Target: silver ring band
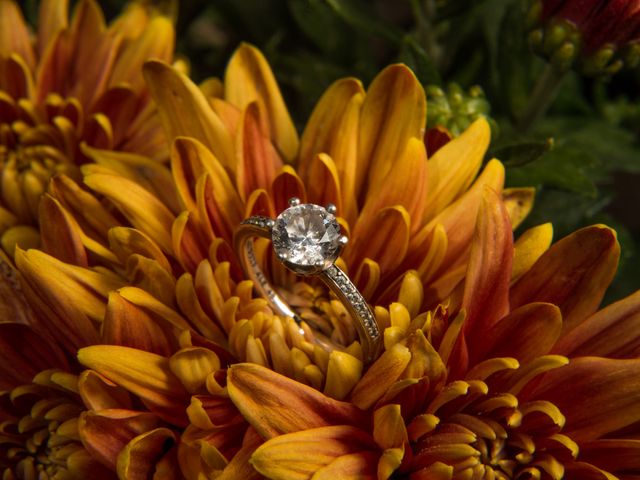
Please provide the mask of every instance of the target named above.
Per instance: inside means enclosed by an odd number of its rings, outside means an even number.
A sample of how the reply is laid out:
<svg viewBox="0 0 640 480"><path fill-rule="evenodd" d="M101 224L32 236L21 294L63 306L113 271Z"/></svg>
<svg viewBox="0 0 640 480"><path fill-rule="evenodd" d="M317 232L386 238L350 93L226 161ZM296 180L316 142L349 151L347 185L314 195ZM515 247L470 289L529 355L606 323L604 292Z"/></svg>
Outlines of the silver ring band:
<svg viewBox="0 0 640 480"><path fill-rule="evenodd" d="M363 360L366 365L376 358L381 346L381 338L375 315L362 295L348 277L336 264L332 263L320 271L308 274L319 278L336 296L343 304L352 318L360 339L363 353ZM255 290L268 301L277 314L292 318L299 323L304 321L275 290L261 269L255 256L253 245L256 236L272 240L272 232L275 222L271 218L259 216L252 216L242 222L234 234L234 248L244 271L253 282ZM320 336L315 341L330 350L338 347Z"/></svg>

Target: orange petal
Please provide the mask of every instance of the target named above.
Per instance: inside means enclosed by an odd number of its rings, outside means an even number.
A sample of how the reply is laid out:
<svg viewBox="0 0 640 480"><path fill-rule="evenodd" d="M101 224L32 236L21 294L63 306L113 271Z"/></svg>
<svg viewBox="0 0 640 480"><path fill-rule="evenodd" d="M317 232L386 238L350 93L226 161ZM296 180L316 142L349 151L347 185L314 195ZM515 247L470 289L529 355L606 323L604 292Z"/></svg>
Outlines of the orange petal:
<svg viewBox="0 0 640 480"><path fill-rule="evenodd" d="M338 457L327 465L321 468L313 474L313 480L333 480L337 478L348 480L374 480L379 478L376 473L375 465L378 460L378 453L364 451L351 454L343 455Z"/></svg>
<svg viewBox="0 0 640 480"><path fill-rule="evenodd" d="M491 134L488 122L481 117L473 123L458 137L451 140L437 151L434 156L429 159L428 166L427 190L429 201L424 211L424 220L429 221L446 207L462 195L470 186L477 174L489 144Z"/></svg>
<svg viewBox="0 0 640 480"><path fill-rule="evenodd" d="M249 104L257 101L261 116L265 121L263 132L270 132L270 137L284 158L289 162L293 160L298 150L298 136L273 74L265 58L258 49L244 42L236 50L229 62L224 76L225 99L242 110Z"/></svg>
<svg viewBox="0 0 640 480"><path fill-rule="evenodd" d="M640 354L640 335L636 335L640 330L640 290L622 300L614 303L592 315L561 339L554 348L554 352L571 357L582 356L596 356L612 358L637 358Z"/></svg>
<svg viewBox="0 0 640 480"><path fill-rule="evenodd" d="M338 215L342 215L342 198L338 173L333 159L324 153L320 153L309 163L308 170L308 174L309 180L306 182L309 201L321 205L326 205L331 203L337 206Z"/></svg>
<svg viewBox="0 0 640 480"><path fill-rule="evenodd" d="M38 36L37 41L39 57L42 58L45 50L50 42L52 42L58 32L67 27L68 21L68 12L69 0L43 0L40 5L38 19Z"/></svg>
<svg viewBox="0 0 640 480"><path fill-rule="evenodd" d="M289 207L288 200L294 197L299 198L302 203L307 203L307 199L306 190L302 181L294 168L289 165L284 165L274 180L271 189L275 211L280 212Z"/></svg>
<svg viewBox="0 0 640 480"><path fill-rule="evenodd" d="M238 479L249 480L261 480L263 477L259 475L250 463L250 459L256 448L262 443L262 439L251 427L246 432L241 449L236 453L220 475L216 477L216 480L234 480Z"/></svg>
<svg viewBox="0 0 640 480"><path fill-rule="evenodd" d="M171 20L161 15L157 15L149 21L142 33L138 38L127 43L118 56L114 64L108 86L116 86L123 83L129 84L137 91L141 91L144 87L144 79L140 73L145 61L153 59L168 62L172 61L175 39L175 33Z"/></svg>
<svg viewBox="0 0 640 480"><path fill-rule="evenodd" d="M55 342L50 341L47 337L40 335L27 325L7 322L0 324L0 387L4 390L10 390L20 385L30 383L34 376L41 371L52 368L69 369L68 363L63 352L58 347Z"/></svg>
<svg viewBox="0 0 640 480"><path fill-rule="evenodd" d="M567 421L563 432L577 442L599 438L640 421L640 359L626 360L619 360L591 357L574 358L567 366L547 373L538 386L534 387L531 397L548 400L560 408Z"/></svg>
<svg viewBox="0 0 640 480"><path fill-rule="evenodd" d="M102 463L107 465L115 471L118 455L128 442L137 436L158 427L161 421L158 417L150 413L119 409L104 409L106 410L84 412L81 416L78 428L83 444L91 454Z"/></svg>
<svg viewBox="0 0 640 480"><path fill-rule="evenodd" d="M32 46L29 30L18 5L12 0L5 0L0 3L0 57L8 57L14 52L21 56L33 72L35 64L35 55Z"/></svg>
<svg viewBox="0 0 640 480"><path fill-rule="evenodd" d="M357 167L358 128L361 106L365 96L361 83L354 78L340 79L330 86L317 103L304 131L301 142L298 168L302 177L308 185L313 184L313 177L309 175L309 165L319 153L325 153L334 160L342 192L342 201L348 210L340 213L351 222L355 219L359 191L367 175L367 171Z"/></svg>
<svg viewBox="0 0 640 480"><path fill-rule="evenodd" d="M106 314L102 327L102 340L105 344L126 346L159 354L165 356L169 355L176 349L177 345L173 332L164 330L149 314L139 307L128 301L117 292L113 292L109 296Z"/></svg>
<svg viewBox="0 0 640 480"><path fill-rule="evenodd" d="M96 372L91 370L85 370L80 375L78 379L78 390L83 402L87 408L91 410L116 409L131 409L132 405L131 398L128 392Z"/></svg>
<svg viewBox="0 0 640 480"><path fill-rule="evenodd" d="M421 226L426 197L427 163L426 151L423 142L417 138L412 138L406 143L406 147L395 161L393 167L386 176L384 183L371 187L366 194L364 207L360 215L359 223L364 222L377 212L386 207L397 205L401 205L406 208L411 220L411 229L413 233Z"/></svg>
<svg viewBox="0 0 640 480"><path fill-rule="evenodd" d="M252 102L247 105L243 112L236 140L236 149L238 153L236 178L238 191L244 200L255 190L270 187L278 171L282 165L282 161L261 126L261 117L265 113L261 113L257 102Z"/></svg>
<svg viewBox="0 0 640 480"><path fill-rule="evenodd" d="M615 474L619 474L623 479L626 472L636 472L640 471L640 440L636 439L600 439L580 443L580 460L594 465L602 469Z"/></svg>
<svg viewBox="0 0 640 480"><path fill-rule="evenodd" d="M82 236L79 225L75 220L62 206L59 201L47 194L42 196L39 209L40 211L40 226L42 241L42 249L51 255L65 262L84 267L88 266L87 255L82 240Z"/></svg>
<svg viewBox="0 0 640 480"><path fill-rule="evenodd" d="M464 333L473 352L471 340L477 338L498 322L509 310L509 286L511 275L513 252L513 239L508 215L501 200L495 192L489 188L485 188L477 220L466 276L462 306L468 313L464 328Z"/></svg>
<svg viewBox="0 0 640 480"><path fill-rule="evenodd" d="M562 318L559 308L553 304L543 303L531 303L518 308L499 321L480 338L469 338L467 342L474 353L474 364L484 359L504 357L514 358L523 363L550 352L560 335L562 328Z"/></svg>
<svg viewBox="0 0 640 480"><path fill-rule="evenodd" d="M251 458L251 463L262 475L283 480L295 480L310 479L316 471L342 456L359 452L375 450L375 446L369 434L357 428L346 425L337 425L311 429L279 436L269 440L257 449Z"/></svg>
<svg viewBox="0 0 640 480"><path fill-rule="evenodd" d="M590 464L583 462L572 462L565 466L565 476L566 480L619 480L619 478Z"/></svg>
<svg viewBox="0 0 640 480"><path fill-rule="evenodd" d="M77 356L80 363L95 370L111 380L139 397L159 415L168 412L174 415L169 420L178 425L183 424L186 419L185 409L188 402L188 395L179 379L171 372L168 359L159 355L123 346L107 345L96 345L80 349Z"/></svg>
<svg viewBox="0 0 640 480"><path fill-rule="evenodd" d="M186 76L170 66L158 61L148 61L144 67L144 73L149 89L157 104L160 116L168 138L170 142L179 136L191 137L203 143L215 156L228 171L235 172L236 163L231 136L220 119L211 108L200 89Z"/></svg>
<svg viewBox="0 0 640 480"><path fill-rule="evenodd" d="M560 307L564 320L564 332L569 332L597 309L616 271L620 252L620 248L614 231L604 226L590 226L577 231L554 244L514 286L510 293L511 308L515 308L526 303L537 301L552 303Z"/></svg>
<svg viewBox="0 0 640 480"><path fill-rule="evenodd" d="M286 433L334 424L357 425L363 421L363 413L351 404L334 400L311 388L258 365L245 363L233 365L229 368L227 381L230 398L247 420L263 437L270 438Z"/></svg>
<svg viewBox="0 0 640 480"><path fill-rule="evenodd" d="M403 206L399 205L385 208L375 213L371 221L366 224L358 222L352 236L352 242L344 253L345 260L350 266L357 265L365 258L369 258L377 262L383 275L387 274L400 264L404 259L408 249L410 234L410 224L411 220L408 212ZM395 255L388 255L388 251L393 251Z"/></svg>
<svg viewBox="0 0 640 480"><path fill-rule="evenodd" d="M117 472L119 478L146 478L153 477L157 472L158 468L157 464L160 463L170 448L176 441L176 434L167 428L157 428L157 429L146 432L132 439L119 454L117 460Z"/></svg>
<svg viewBox="0 0 640 480"><path fill-rule="evenodd" d="M426 119L426 102L424 90L410 69L403 65L392 65L383 70L373 81L369 87L362 108L359 134L358 153L358 169L363 172L369 171L369 183L375 187L382 183L393 167L395 159L400 157L410 138L423 138Z"/></svg>

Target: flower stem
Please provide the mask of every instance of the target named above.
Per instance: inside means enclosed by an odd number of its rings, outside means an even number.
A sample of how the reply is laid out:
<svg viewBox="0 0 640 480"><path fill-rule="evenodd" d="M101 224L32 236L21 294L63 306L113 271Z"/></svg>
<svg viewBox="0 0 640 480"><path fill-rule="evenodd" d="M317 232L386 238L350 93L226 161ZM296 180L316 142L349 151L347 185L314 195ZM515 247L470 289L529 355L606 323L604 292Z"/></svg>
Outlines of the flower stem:
<svg viewBox="0 0 640 480"><path fill-rule="evenodd" d="M548 62L537 80L528 102L522 113L516 120L516 128L519 133L523 134L527 133L534 124L544 115L555 99L559 91L562 82L565 76L565 72L558 69Z"/></svg>

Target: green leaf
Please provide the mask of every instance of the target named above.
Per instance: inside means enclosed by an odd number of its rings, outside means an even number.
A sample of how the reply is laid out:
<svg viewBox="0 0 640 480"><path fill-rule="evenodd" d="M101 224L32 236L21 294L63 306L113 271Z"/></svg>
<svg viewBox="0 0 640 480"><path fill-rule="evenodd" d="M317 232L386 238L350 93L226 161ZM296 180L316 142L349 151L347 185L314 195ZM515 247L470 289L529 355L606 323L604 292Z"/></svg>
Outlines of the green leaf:
<svg viewBox="0 0 640 480"><path fill-rule="evenodd" d="M415 38L409 34L404 37L397 61L404 63L413 70L420 82L425 85L442 85L442 80L440 75L432 60L427 54L425 50L420 46Z"/></svg>
<svg viewBox="0 0 640 480"><path fill-rule="evenodd" d="M539 159L553 148L554 143L553 138L549 138L545 141L521 141L497 146L488 153L488 158L498 158L507 167L516 167L526 165Z"/></svg>
<svg viewBox="0 0 640 480"><path fill-rule="evenodd" d="M328 5L335 11L338 16L358 30L374 34L382 37L396 44L401 43L403 34L401 30L381 20L380 17L374 14L370 4L356 0L325 0Z"/></svg>
<svg viewBox="0 0 640 480"><path fill-rule="evenodd" d="M589 197L595 197L597 190L590 173L598 163L597 158L585 151L575 148L561 146L550 151L535 161L519 167L507 169L507 185L512 186L549 186L580 194Z"/></svg>

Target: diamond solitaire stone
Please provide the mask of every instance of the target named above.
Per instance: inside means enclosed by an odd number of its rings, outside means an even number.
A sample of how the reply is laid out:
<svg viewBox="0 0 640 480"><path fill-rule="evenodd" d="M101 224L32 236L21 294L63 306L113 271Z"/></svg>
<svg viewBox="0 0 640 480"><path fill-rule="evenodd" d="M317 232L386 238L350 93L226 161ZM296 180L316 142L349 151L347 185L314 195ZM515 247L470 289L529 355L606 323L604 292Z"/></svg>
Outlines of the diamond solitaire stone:
<svg viewBox="0 0 640 480"><path fill-rule="evenodd" d="M301 273L313 273L329 266L338 257L341 247L340 236L340 228L334 215L321 206L313 204L299 204L286 209L276 218L272 233L272 238L274 249L278 258L291 268Z"/></svg>

